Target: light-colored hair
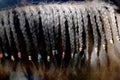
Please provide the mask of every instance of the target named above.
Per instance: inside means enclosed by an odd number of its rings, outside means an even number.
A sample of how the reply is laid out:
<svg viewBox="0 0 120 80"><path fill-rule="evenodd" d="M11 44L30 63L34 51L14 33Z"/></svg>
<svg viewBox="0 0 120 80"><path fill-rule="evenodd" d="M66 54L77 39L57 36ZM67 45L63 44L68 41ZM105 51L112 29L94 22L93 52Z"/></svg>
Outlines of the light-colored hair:
<svg viewBox="0 0 120 80"><path fill-rule="evenodd" d="M92 2L78 2L56 3L44 4L32 5L28 5L21 7L17 7L13 9L7 10L1 10L0 13L0 32L1 32L0 36L1 40L0 43L3 45L0 45L1 54L4 54L5 52L12 53L16 54L16 51L22 53L22 55L25 55L25 58L19 59L22 61L27 60L25 61L29 60L33 64L28 64L31 72L33 74L29 74L29 69L26 68L25 75L28 70L28 77L32 76L36 78L41 77L50 80L54 80L58 79L65 80L70 80L91 79L89 80L96 79L100 79L104 80L109 79L108 75L112 78L116 78L120 79L118 75L117 77L117 73L116 71L115 73L116 67L119 73L120 53L120 36L116 17L116 13L115 9L117 9L112 5L104 2L94 1ZM23 54L21 50L22 45L21 46L20 39L23 45L24 43L25 45L25 50ZM37 58L38 53L42 57ZM37 71L37 68L41 69L41 72ZM37 66L36 68L35 64L39 65L39 64L43 66ZM15 62L18 58L14 55L15 57ZM4 58L1 59L4 63L5 56ZM15 48L11 45L15 45L16 48ZM21 30L18 33L17 30ZM1 71L3 67L0 67ZM107 76L105 76L101 74L105 74ZM23 36L19 38L18 37L18 36ZM10 54L9 54L10 56L14 54ZM15 42L15 44L13 43L11 42ZM39 59L41 60L36 60Z"/></svg>

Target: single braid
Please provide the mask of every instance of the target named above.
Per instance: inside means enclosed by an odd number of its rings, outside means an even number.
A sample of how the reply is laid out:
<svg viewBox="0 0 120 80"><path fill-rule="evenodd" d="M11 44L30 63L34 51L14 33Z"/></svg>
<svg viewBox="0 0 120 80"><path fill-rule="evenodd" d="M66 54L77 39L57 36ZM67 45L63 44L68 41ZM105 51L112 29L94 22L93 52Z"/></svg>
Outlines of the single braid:
<svg viewBox="0 0 120 80"><path fill-rule="evenodd" d="M47 28L49 28L49 32L51 45L51 49L54 50L55 48L55 43L54 30L54 25L53 21L54 23L53 17L54 19L53 15L53 11L51 7L51 5L49 6L45 6L48 7L48 12L49 16L48 14L49 18L48 17L49 25L48 23L49 27Z"/></svg>
<svg viewBox="0 0 120 80"><path fill-rule="evenodd" d="M39 30L40 24L40 11L37 6L35 6L36 12L34 13L34 17L33 17L35 22L36 30L36 34L38 43L37 44L37 49L38 47L37 51L39 51L39 44L40 34L39 36L40 32L40 28Z"/></svg>
<svg viewBox="0 0 120 80"><path fill-rule="evenodd" d="M16 9L16 11L17 12L20 25L20 28L22 32L25 42L26 46L26 49L29 54L30 50L29 47L30 49L30 44L26 30L26 26L25 28L26 22L25 24L26 20L25 22L25 16L23 11L21 7L21 9L20 8Z"/></svg>
<svg viewBox="0 0 120 80"><path fill-rule="evenodd" d="M3 15L3 11L1 11L0 14L0 31L1 35L0 35L2 43L2 45L5 52L6 48L5 50L6 44L5 46L6 43L5 34L5 30L3 24L2 25L3 20L3 16L1 15Z"/></svg>
<svg viewBox="0 0 120 80"><path fill-rule="evenodd" d="M80 15L76 13L78 12L77 11L76 6L73 6L73 10L72 8L73 11L73 15L74 13L73 18L75 29L75 42L76 48L76 52L78 52L79 48L79 39L78 26L78 22L77 15Z"/></svg>
<svg viewBox="0 0 120 80"><path fill-rule="evenodd" d="M63 14L66 14L62 11L64 11L62 7L62 5L61 5L57 8L59 8L60 20L60 26L61 28L60 27L61 31L62 44L63 52L67 51L66 50L66 34L65 21L65 15Z"/></svg>
<svg viewBox="0 0 120 80"><path fill-rule="evenodd" d="M84 47L83 46L83 36L82 38L83 30L83 24L82 19L83 21L81 10L80 8L76 8L77 10L76 9L77 13L78 25L78 30L79 34L78 32L79 36L79 40L80 48ZM79 5L79 7L80 7L80 6Z"/></svg>
<svg viewBox="0 0 120 80"><path fill-rule="evenodd" d="M38 14L35 14L38 12L34 9L33 8L32 6L29 6L29 10L24 11L26 12L26 17L28 21L30 30L30 32L32 35L32 37L34 45L36 52L38 52L38 45L37 41L36 30L34 26L36 25L34 25L35 23L35 22L34 18L35 20L34 16Z"/></svg>
<svg viewBox="0 0 120 80"><path fill-rule="evenodd" d="M49 10L47 6L45 6L46 14L46 26L48 35L48 39L49 41L48 40L49 44L49 48L48 57L48 61L50 61L50 54L53 47L52 46L53 42L52 41L52 37L51 33L53 34L53 32L51 32L51 29L52 26L49 25L51 25L50 22L49 18L50 20L50 14Z"/></svg>
<svg viewBox="0 0 120 80"><path fill-rule="evenodd" d="M58 42L59 32L60 27L59 29L60 21L59 17L60 17L59 11L56 5L55 5L51 8L53 8L53 14L54 18L53 16L54 20L53 18L54 22L54 28L55 34L55 38L56 44Z"/></svg>
<svg viewBox="0 0 120 80"><path fill-rule="evenodd" d="M85 36L86 34L85 40L86 38L85 42L86 46L86 51L85 55L86 57L86 61L88 61L89 57L89 52L88 54L89 45L88 47L89 43L88 39L89 41L88 37L89 39L89 33L88 28L89 30L88 23L88 14L84 5L81 9L82 16L83 20L83 24L85 31Z"/></svg>
<svg viewBox="0 0 120 80"><path fill-rule="evenodd" d="M73 22L73 18L72 20L73 16L73 13L70 7L67 6L66 10L64 6L65 11L66 15L65 13L66 17L66 19L68 23L68 28L70 40L71 52L72 54L75 50L74 39L74 33Z"/></svg>
<svg viewBox="0 0 120 80"><path fill-rule="evenodd" d="M48 32L48 26L49 28L48 23L49 25L48 20L47 18L48 14L45 8L43 7L42 6L43 9L40 8L41 14L42 26L43 31L46 45L46 51L49 52L50 50L50 44ZM40 7L41 7L41 6L40 5Z"/></svg>
<svg viewBox="0 0 120 80"><path fill-rule="evenodd" d="M18 40L17 35L14 24L14 17L13 10L10 10L9 18L10 22L10 26L13 36L14 41L15 41L16 46L18 53L20 51L19 44Z"/></svg>
<svg viewBox="0 0 120 80"><path fill-rule="evenodd" d="M6 10L3 14L4 27L6 32L7 37L8 39L9 45L11 48L11 38L10 31L10 27L8 21L8 12Z"/></svg>

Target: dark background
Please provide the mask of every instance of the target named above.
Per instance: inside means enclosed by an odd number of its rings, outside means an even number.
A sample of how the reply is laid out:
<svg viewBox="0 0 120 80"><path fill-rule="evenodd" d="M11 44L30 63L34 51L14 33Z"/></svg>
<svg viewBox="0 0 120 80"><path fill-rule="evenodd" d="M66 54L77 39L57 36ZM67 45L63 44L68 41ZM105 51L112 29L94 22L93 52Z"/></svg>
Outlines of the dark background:
<svg viewBox="0 0 120 80"><path fill-rule="evenodd" d="M1 0L0 1L0 8L4 8L14 6L20 5L20 4L25 2L26 1L26 3L34 3L35 4L41 2L65 2L70 0ZM76 1L84 1L82 0L73 0Z"/></svg>
<svg viewBox="0 0 120 80"><path fill-rule="evenodd" d="M40 2L60 2L73 1L83 1L85 0L0 0L0 8L4 8L14 6L21 5L21 4L25 2L23 1L26 1L27 4L31 3L29 4L33 3L36 4ZM120 8L120 0L102 0L105 1L111 2L115 4ZM91 1L93 0L88 0L90 1ZM86 1L87 1L87 0L86 0Z"/></svg>

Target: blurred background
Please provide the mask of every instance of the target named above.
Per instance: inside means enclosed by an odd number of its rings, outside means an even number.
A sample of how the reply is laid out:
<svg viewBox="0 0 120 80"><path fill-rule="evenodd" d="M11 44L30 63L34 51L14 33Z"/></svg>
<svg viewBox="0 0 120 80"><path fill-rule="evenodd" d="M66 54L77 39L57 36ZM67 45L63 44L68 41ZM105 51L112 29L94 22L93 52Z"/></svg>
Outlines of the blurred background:
<svg viewBox="0 0 120 80"><path fill-rule="evenodd" d="M93 1L91 0L0 0L0 8L4 8L8 7L17 6L23 4L32 4L30 3L35 4L42 2L49 2L47 3L52 2L60 2L73 1ZM100 1L106 1L109 2L113 3L120 7L120 0L100 0ZM99 1L97 0L94 1Z"/></svg>
<svg viewBox="0 0 120 80"><path fill-rule="evenodd" d="M26 3L28 4L31 3L36 4L40 2L65 2L70 0L0 0L0 8L11 7L11 6L15 6L23 4L27 4ZM82 0L73 0L76 1L84 1Z"/></svg>

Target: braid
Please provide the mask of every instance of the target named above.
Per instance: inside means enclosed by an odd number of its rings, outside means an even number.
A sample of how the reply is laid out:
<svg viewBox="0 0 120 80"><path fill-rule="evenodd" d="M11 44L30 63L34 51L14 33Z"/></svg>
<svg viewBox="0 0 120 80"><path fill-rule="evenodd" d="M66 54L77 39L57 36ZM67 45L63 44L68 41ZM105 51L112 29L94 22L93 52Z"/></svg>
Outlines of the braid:
<svg viewBox="0 0 120 80"><path fill-rule="evenodd" d="M75 29L74 33L75 31L75 47L76 45L75 49L76 47L76 52L78 52L79 48L79 41L78 36L79 38L78 29L78 25L77 12L76 6L73 6L73 8L71 8L73 11L73 15L74 13L73 18Z"/></svg>
<svg viewBox="0 0 120 80"><path fill-rule="evenodd" d="M89 57L88 50L89 45L88 47L89 43L88 39L89 37L88 24L88 15L86 10L85 7L82 7L81 9L83 20L84 25L83 25L85 30L86 40L85 39L86 45L87 48L85 49L87 49L85 55L86 53L85 57L86 55L86 60L87 62Z"/></svg>
<svg viewBox="0 0 120 80"><path fill-rule="evenodd" d="M53 16L54 20L53 18L54 22L54 27L55 35L55 39L56 43L57 43L59 35L59 27L60 23L58 22L60 22L59 18L60 14L59 15L58 9L56 5L55 5L51 8L53 8L53 14L54 18Z"/></svg>
<svg viewBox="0 0 120 80"><path fill-rule="evenodd" d="M42 27L44 35L46 46L46 52L48 48L48 39L46 25L45 27L46 23L45 25L46 19L46 15L45 11L40 7L42 6L37 7L40 8L41 16L40 14L42 25Z"/></svg>
<svg viewBox="0 0 120 80"><path fill-rule="evenodd" d="M38 11L36 5L35 7L35 12L33 18L34 16L34 21L35 23L33 24L36 24L36 29L35 27L36 34L35 32L36 36L37 41L36 39L37 43L36 41L37 45L36 43L37 51L39 51L39 47L38 49L39 45L38 39L39 41L38 37L39 39L39 32L40 34L39 27L39 20L40 22L39 17L40 17L38 13L39 13L39 9Z"/></svg>
<svg viewBox="0 0 120 80"><path fill-rule="evenodd" d="M23 8L19 9L21 8L17 9L16 10L18 14L18 17L20 25L20 28L22 32L25 42L26 46L26 49L29 54L30 50L30 48L29 50L30 45L28 37L26 30L25 24L26 26L25 21L26 23L24 13L22 9Z"/></svg>
<svg viewBox="0 0 120 80"><path fill-rule="evenodd" d="M26 9L26 15L29 25L30 31L32 35L33 42L36 50L38 53L38 49L37 51L38 48L38 44L37 41L36 31L34 25L34 17L36 14L35 15L36 11L35 9L32 9L32 6L29 6L29 10L28 13ZM34 12L34 10L35 10L35 11Z"/></svg>
<svg viewBox="0 0 120 80"><path fill-rule="evenodd" d="M62 11L64 11L62 7L63 6L58 6L62 8L60 9L59 7L60 19L61 32L62 43L63 53L66 49L66 35L65 22L65 15L63 14L66 14Z"/></svg>
<svg viewBox="0 0 120 80"><path fill-rule="evenodd" d="M73 22L73 18L72 20L73 16L72 17L73 13L70 7L67 7L65 10L65 12L68 11L66 14L67 17L66 17L68 24L68 28L70 40L71 52L72 53L73 53L75 49L74 40L74 35ZM67 10L67 8L68 8L68 9Z"/></svg>
<svg viewBox="0 0 120 80"><path fill-rule="evenodd" d="M72 34L70 36L72 37L70 37L72 42L71 43L72 46L71 46L73 54L75 50L75 43L74 45L75 41L75 37L74 34L75 36L74 32L75 34L74 29L73 21L74 17L74 12L75 12L73 8L71 6L67 8L71 9L70 10L70 16L69 16L71 21L70 22L71 25L67 28L71 27L69 28L71 29L69 33ZM76 26L75 25L75 27L76 27Z"/></svg>
<svg viewBox="0 0 120 80"><path fill-rule="evenodd" d="M48 24L49 24L49 21L48 18L49 16L48 16L48 12L47 9L44 7L44 10L41 10L41 19L42 19L42 25L43 27L42 28L43 28L44 36L45 36L46 50L48 54L47 59L48 60L48 63L50 61L50 39L49 39L49 30L48 30L49 28L48 28L49 26ZM45 10L45 11L44 11Z"/></svg>
<svg viewBox="0 0 120 80"><path fill-rule="evenodd" d="M6 10L3 14L3 17L4 25L7 36L10 47L11 47L11 38L10 31L10 27L8 21L8 12Z"/></svg>
<svg viewBox="0 0 120 80"><path fill-rule="evenodd" d="M3 19L3 15L2 17L3 13L3 11L1 11L0 14L0 31L1 35L0 35L2 42L3 49L6 50L5 47L6 41L5 36L5 32L4 27L2 23Z"/></svg>
<svg viewBox="0 0 120 80"><path fill-rule="evenodd" d="M54 23L53 16L53 12L51 6L51 4L48 8L49 19L48 17L49 25L48 23L49 27L48 27L50 31L49 32L51 45L52 46L52 50L56 49L55 48L55 44L54 31L54 27L53 29L54 24L53 21Z"/></svg>
<svg viewBox="0 0 120 80"><path fill-rule="evenodd" d="M18 51L20 51L19 47L18 38L17 40L17 35L14 24L14 14L12 13L13 11L14 10L10 10L9 18L10 22L10 26L13 36L14 41L15 40L16 47Z"/></svg>
<svg viewBox="0 0 120 80"><path fill-rule="evenodd" d="M76 8L77 10L76 9L77 13L78 23L78 28L79 36L79 40L80 48L84 47L83 46L83 40L82 36L83 30L83 24L82 19L83 21L81 12L80 8Z"/></svg>
<svg viewBox="0 0 120 80"><path fill-rule="evenodd" d="M52 43L53 45L53 42L52 38L53 36L52 37L53 34L53 31L51 31L52 25L51 27L51 23L49 19L50 17L50 13L48 8L46 7L48 6L45 6L46 12L46 24L48 32L49 45L50 50L49 48L50 52L49 50L50 53L48 53L48 56L51 52L52 47L53 49ZM52 34L51 34L51 33L52 33Z"/></svg>

